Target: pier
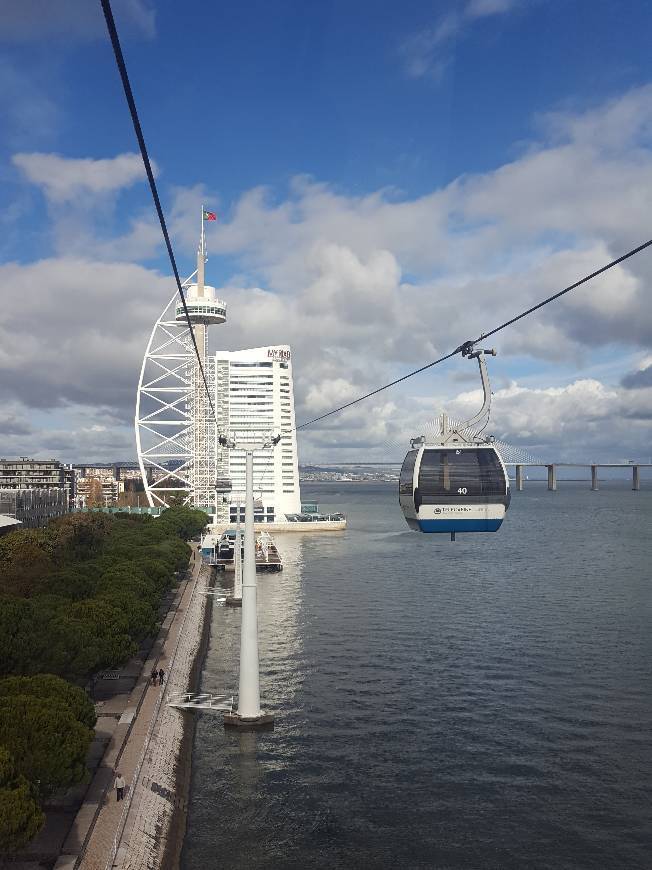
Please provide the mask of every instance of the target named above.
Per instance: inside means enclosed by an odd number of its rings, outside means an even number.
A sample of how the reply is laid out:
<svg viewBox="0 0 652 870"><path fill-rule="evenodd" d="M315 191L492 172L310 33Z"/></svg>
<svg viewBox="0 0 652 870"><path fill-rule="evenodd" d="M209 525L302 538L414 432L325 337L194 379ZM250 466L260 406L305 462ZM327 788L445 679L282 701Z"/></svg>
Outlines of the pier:
<svg viewBox="0 0 652 870"><path fill-rule="evenodd" d="M284 570L281 557L273 538L266 532L257 533L255 544L255 568L257 572L278 572ZM215 535L211 534L205 536L202 542L202 557L206 565L213 566L220 571L235 572L235 539L233 545L233 551L228 555L223 556L219 554L219 545L224 542L224 536L220 537L216 542Z"/></svg>
<svg viewBox="0 0 652 870"><path fill-rule="evenodd" d="M640 468L652 468L652 463L569 463L565 462L551 463L536 463L505 463L506 467L515 467L515 489L522 492L524 485L524 468L547 468L547 487L549 491L557 491L557 468L582 468L591 470L591 490L596 492L599 488L599 476L598 469L603 468L632 469L632 491L640 491Z"/></svg>
<svg viewBox="0 0 652 870"><path fill-rule="evenodd" d="M599 469L632 469L632 491L639 491L641 478L640 469L645 468L652 468L652 463L638 462L513 462L506 461L505 466L509 469L515 469L515 478L509 478L515 482L515 490L522 491L527 478L524 469L535 468L547 469L547 487L549 491L557 491L557 470L561 468L591 469L590 488L593 492L599 490ZM333 469L350 468L399 470L402 462L333 462L310 466L314 469L324 468ZM540 482L541 478L535 478L532 482Z"/></svg>

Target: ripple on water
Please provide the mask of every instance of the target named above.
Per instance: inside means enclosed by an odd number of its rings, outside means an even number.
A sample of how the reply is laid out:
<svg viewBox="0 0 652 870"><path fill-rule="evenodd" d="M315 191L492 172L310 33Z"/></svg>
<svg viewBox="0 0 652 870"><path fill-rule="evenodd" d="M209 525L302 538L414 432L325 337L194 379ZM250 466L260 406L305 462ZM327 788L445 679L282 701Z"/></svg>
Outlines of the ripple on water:
<svg viewBox="0 0 652 870"><path fill-rule="evenodd" d="M652 493L605 485L598 494L566 483L554 494L534 484L514 497L507 521L498 535L459 537L456 544L403 531L393 489L361 485L341 490L324 509L344 509L349 517L349 531L328 537L278 536L286 565L283 573L259 578L261 694L278 719L273 733L241 735L226 733L219 720L203 713L197 727L188 832L183 859L185 870L380 868L619 868L652 868L652 771L650 674L652 670L650 559ZM240 612L214 608L211 644L203 676L204 690L236 688ZM303 496L327 503L335 489L324 486Z"/></svg>

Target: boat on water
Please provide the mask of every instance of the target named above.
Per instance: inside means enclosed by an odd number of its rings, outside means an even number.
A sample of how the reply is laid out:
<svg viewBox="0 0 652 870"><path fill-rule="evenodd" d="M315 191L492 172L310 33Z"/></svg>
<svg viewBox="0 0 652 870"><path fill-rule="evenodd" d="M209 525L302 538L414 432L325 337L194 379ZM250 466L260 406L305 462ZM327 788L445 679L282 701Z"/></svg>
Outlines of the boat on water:
<svg viewBox="0 0 652 870"><path fill-rule="evenodd" d="M288 523L332 523L343 524L342 529L345 525L346 519L345 515L341 513L327 514L314 513L287 514L285 515Z"/></svg>
<svg viewBox="0 0 652 870"><path fill-rule="evenodd" d="M207 534L202 540L202 557L206 563L228 572L235 570L235 562L234 558L236 542L236 530L228 527L219 537L213 534ZM256 572L277 572L283 569L281 556L271 535L266 531L256 533L255 541L256 567ZM244 532L241 531L241 552L244 559Z"/></svg>
<svg viewBox="0 0 652 870"><path fill-rule="evenodd" d="M313 532L342 531L346 529L347 522L345 514L338 512L328 512L320 511L317 503L300 503L301 510L294 512L286 512L280 515L265 510L261 501L257 500L254 503L254 523L257 531L272 533L287 532ZM216 533L226 531L234 527L239 513L242 522L244 522L244 509L241 503L232 502L229 511L230 516L228 524L214 523L212 531Z"/></svg>

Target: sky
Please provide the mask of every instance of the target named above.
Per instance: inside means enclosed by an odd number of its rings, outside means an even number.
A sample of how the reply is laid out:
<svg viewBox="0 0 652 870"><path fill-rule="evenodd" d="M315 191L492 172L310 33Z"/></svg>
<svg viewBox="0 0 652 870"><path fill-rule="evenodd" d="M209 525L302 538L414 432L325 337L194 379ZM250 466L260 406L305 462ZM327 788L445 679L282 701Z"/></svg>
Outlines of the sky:
<svg viewBox="0 0 652 870"><path fill-rule="evenodd" d="M652 57L649 46L652 5L639 0L623 5L612 0L338 0L223 3L113 0L114 13L178 262L184 275L193 271L202 203L219 215L207 228L207 280L228 303L228 324L212 329L211 346L230 350L279 343L292 346L297 422L313 418L448 352L652 237ZM54 457L66 462L135 459L133 418L140 363L154 322L173 294L174 287L98 0L0 0L0 275L4 289L0 332L0 456ZM492 338L493 434L540 461L649 461L652 451L652 248ZM471 416L482 402L476 365L458 357L300 433L301 462L397 460L434 415Z"/></svg>

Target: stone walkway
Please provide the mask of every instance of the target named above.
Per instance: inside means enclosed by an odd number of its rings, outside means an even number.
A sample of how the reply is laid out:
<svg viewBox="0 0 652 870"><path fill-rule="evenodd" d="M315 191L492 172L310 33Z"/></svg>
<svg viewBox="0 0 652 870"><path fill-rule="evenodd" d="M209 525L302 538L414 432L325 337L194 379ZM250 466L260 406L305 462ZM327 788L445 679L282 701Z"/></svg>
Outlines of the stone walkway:
<svg viewBox="0 0 652 870"><path fill-rule="evenodd" d="M171 854L180 854L181 838L172 826L173 814L185 811L185 796L178 793L179 768L182 763L182 744L187 717L192 717L197 714L169 707L165 697L153 727L152 735L147 748L120 846L114 866L126 870L154 870L163 866L163 857L169 847ZM196 592L188 607L166 692L188 692L191 670L200 647L207 597ZM204 566L197 585L206 586L211 570Z"/></svg>
<svg viewBox="0 0 652 870"><path fill-rule="evenodd" d="M177 607L171 609L162 626L159 639L143 668L142 674L114 731L101 764L92 781L54 870L71 870L76 867L85 870L105 870L117 850L123 828L127 832L129 828L129 817L140 804L137 776L142 764L142 777L149 777L147 743L153 747L158 722L168 709L164 702L171 682L174 690L178 681L183 682L183 672L186 676L183 691L187 686L186 656L181 652L188 646L199 645L206 598L196 593L197 585L205 585L205 578L200 579L202 564L197 551L193 549L192 580L182 586ZM118 769L127 782L124 802L117 803L113 784ZM155 663L167 672L164 687L150 685L150 673ZM174 757L168 756L165 761L169 767L174 768ZM161 866L145 862L138 865L143 868Z"/></svg>

